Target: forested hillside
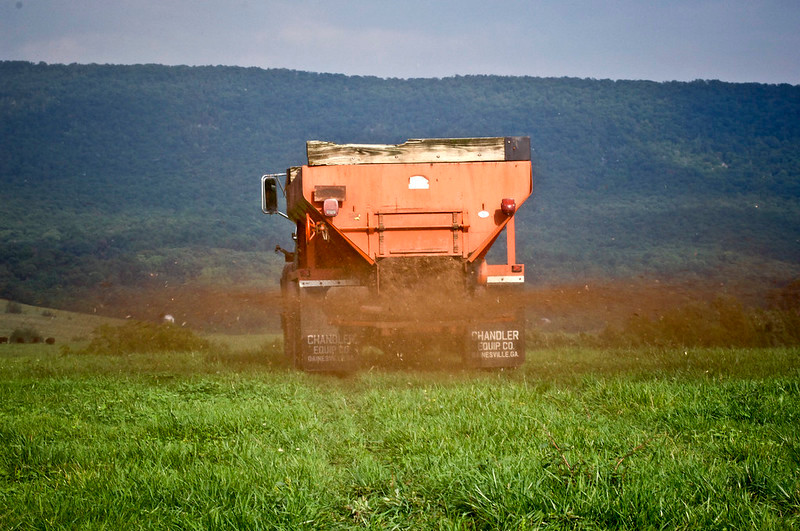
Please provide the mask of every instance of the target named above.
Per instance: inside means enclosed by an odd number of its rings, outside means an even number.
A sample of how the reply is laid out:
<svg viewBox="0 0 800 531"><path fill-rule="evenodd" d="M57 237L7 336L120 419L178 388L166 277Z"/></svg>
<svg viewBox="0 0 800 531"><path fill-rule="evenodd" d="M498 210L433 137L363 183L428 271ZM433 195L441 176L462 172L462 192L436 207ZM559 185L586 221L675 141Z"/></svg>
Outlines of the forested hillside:
<svg viewBox="0 0 800 531"><path fill-rule="evenodd" d="M289 246L290 223L260 214L259 176L305 162L305 140L370 143L400 143L409 138L529 135L534 149L535 197L520 212L518 254L527 264L531 284L642 276L678 278L703 276L747 280L789 280L800 272L800 86L710 82L679 83L481 76L403 80L230 67L59 65L5 62L0 65L0 297L29 302L67 305L69 300L106 290L152 285L272 286L283 263L270 250L278 243Z"/></svg>

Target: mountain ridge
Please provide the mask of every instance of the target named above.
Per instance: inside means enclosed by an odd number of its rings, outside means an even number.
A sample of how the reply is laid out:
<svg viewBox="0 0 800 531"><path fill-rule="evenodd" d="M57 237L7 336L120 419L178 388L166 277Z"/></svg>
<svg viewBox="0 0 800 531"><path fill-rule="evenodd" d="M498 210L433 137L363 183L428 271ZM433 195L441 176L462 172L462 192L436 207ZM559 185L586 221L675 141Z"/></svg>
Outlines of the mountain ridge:
<svg viewBox="0 0 800 531"><path fill-rule="evenodd" d="M401 143L410 138L530 135L533 148L534 198L519 212L518 256L528 264L530 283L573 282L599 277L752 275L757 268L763 278L787 280L800 274L800 86L711 81L665 82L498 76L458 76L443 78L390 79L276 69L142 65L53 65L0 61L0 178L4 208L0 221L0 296L28 302L58 302L95 292L100 285L129 288L158 282L272 285L282 264L271 252L275 244L290 246L291 225L259 215L258 176L305 162L305 140L324 140L341 143Z"/></svg>

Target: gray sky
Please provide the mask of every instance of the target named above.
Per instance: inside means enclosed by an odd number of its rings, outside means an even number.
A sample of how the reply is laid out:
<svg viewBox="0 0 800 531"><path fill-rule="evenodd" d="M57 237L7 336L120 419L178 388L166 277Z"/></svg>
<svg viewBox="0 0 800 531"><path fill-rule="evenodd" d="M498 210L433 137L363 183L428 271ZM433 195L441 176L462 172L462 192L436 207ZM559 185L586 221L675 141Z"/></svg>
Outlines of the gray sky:
<svg viewBox="0 0 800 531"><path fill-rule="evenodd" d="M445 1L397 0L0 0L0 59L55 63L237 65L400 78L485 74L624 79L674 80L719 79L726 81L800 84L800 0L615 0L611 1L565 0Z"/></svg>

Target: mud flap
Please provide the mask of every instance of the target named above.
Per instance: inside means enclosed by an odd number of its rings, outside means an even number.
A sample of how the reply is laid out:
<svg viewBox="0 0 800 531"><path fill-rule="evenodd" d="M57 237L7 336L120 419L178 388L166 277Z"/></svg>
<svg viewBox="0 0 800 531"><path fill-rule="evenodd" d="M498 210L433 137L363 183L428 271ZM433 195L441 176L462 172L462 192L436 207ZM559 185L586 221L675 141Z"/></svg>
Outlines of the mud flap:
<svg viewBox="0 0 800 531"><path fill-rule="evenodd" d="M301 310L300 315L300 329L298 351L296 358L296 367L306 371L343 372L354 371L357 367L357 335L329 323L329 319L324 310L325 296L321 293L314 293L310 290L302 290L300 297Z"/></svg>
<svg viewBox="0 0 800 531"><path fill-rule="evenodd" d="M521 310L503 319L491 319L471 321L467 329L465 360L467 366L478 368L496 368L517 367L523 364L525 360L525 323L524 314Z"/></svg>

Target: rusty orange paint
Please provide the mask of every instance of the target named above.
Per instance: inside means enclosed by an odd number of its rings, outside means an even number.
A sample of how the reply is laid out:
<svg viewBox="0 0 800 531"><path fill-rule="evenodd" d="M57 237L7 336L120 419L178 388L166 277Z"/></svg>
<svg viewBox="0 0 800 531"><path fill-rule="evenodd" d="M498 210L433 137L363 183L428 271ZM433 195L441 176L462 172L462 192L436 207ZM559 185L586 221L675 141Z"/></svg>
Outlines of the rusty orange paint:
<svg viewBox="0 0 800 531"><path fill-rule="evenodd" d="M509 263L514 263L513 218L501 212L502 199L513 198L518 208L531 195L531 161L509 161L505 162L484 162L302 166L300 179L292 186L302 186L302 193L291 194L296 204L289 204L289 212L314 212L316 218L322 207L322 201L315 201L314 190L326 186L345 186L346 198L340 202L338 216L325 219L331 229L341 234L368 261L389 257L410 256L457 256L472 261L482 258L503 229L509 224Z"/></svg>

